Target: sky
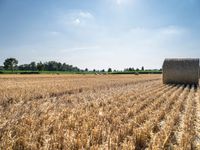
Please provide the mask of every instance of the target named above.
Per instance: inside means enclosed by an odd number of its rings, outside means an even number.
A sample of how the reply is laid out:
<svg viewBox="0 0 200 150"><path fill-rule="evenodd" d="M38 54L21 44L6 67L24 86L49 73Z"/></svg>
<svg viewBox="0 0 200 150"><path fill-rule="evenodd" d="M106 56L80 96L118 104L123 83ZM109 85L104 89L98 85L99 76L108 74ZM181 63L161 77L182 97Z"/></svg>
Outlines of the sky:
<svg viewBox="0 0 200 150"><path fill-rule="evenodd" d="M20 64L29 63L32 61L48 61L53 60L70 64L77 66L82 69L86 68L93 69L105 69L110 67L114 69L122 69L130 67L140 68L143 66L147 69L160 69L165 58L193 57L200 58L200 0L106 0L0 0L0 65L3 65L4 59L12 57L17 58Z"/></svg>

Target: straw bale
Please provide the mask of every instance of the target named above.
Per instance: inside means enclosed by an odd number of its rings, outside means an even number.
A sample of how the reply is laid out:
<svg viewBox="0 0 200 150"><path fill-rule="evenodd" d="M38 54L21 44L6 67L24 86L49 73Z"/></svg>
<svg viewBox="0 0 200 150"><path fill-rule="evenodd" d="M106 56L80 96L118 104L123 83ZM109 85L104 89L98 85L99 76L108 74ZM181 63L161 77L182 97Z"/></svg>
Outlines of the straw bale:
<svg viewBox="0 0 200 150"><path fill-rule="evenodd" d="M166 84L194 84L198 85L199 81L199 59L196 58L192 59L182 59L178 58L180 59L165 59L163 65L163 83Z"/></svg>

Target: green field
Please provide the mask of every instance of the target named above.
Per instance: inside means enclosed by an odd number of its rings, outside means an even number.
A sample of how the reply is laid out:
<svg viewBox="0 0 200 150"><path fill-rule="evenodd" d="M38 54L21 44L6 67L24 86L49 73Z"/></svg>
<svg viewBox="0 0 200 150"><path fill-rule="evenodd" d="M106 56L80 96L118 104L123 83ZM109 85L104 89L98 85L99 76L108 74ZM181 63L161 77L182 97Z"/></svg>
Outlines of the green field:
<svg viewBox="0 0 200 150"><path fill-rule="evenodd" d="M27 71L17 70L13 71L4 70L0 71L0 74L161 74L162 72L163 71L152 70L148 71L150 70L146 71L123 71L107 72L101 72L95 71L97 72L89 71L76 71L78 72L70 71Z"/></svg>

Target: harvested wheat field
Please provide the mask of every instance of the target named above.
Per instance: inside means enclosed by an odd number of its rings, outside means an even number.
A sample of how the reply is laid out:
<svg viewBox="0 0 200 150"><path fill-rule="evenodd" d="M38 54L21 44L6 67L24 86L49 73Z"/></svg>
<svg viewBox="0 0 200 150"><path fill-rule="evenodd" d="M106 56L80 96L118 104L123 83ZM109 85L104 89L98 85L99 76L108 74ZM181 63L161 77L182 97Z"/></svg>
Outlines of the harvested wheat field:
<svg viewBox="0 0 200 150"><path fill-rule="evenodd" d="M162 84L161 75L0 75L0 149L30 149L34 150L41 149L70 149L74 150L79 149L126 149L124 150L141 149L155 150L166 149L179 149L183 150L200 149L200 88L193 85L166 85Z"/></svg>

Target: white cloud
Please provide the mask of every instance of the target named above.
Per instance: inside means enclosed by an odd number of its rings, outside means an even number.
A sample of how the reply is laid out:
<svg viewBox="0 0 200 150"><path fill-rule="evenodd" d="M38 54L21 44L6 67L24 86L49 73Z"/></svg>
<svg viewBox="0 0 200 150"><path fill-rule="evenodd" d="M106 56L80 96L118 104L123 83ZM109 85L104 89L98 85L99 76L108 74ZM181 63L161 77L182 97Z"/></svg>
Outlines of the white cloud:
<svg viewBox="0 0 200 150"><path fill-rule="evenodd" d="M76 27L80 26L84 26L88 24L93 21L95 17L90 12L81 10L73 10L69 11L66 13L61 14L60 19L59 19L62 25L63 23L66 27L66 25L76 26Z"/></svg>
<svg viewBox="0 0 200 150"><path fill-rule="evenodd" d="M77 18L71 22L73 23L73 24L77 26L80 25L81 22L79 18Z"/></svg>
<svg viewBox="0 0 200 150"><path fill-rule="evenodd" d="M156 28L148 28L138 27L130 29L130 37L131 35L133 40L134 39L137 41L141 41L149 43L161 43L161 41L165 42L166 41L174 41L183 37L184 37L184 35L188 34L188 33L187 29L177 26L162 26L164 27Z"/></svg>
<svg viewBox="0 0 200 150"><path fill-rule="evenodd" d="M188 37L188 29L180 26L172 25L157 27L151 27L143 26L136 27L129 29L121 29L117 30L111 26L103 26L96 21L94 16L90 12L86 11L72 11L67 14L67 18L68 24L67 28L71 30L77 38L71 44L65 47L59 48L60 50L57 57L63 57L64 60L67 55L69 57L72 64L77 65L81 67L96 68L105 68L110 67L118 69L122 69L126 67L140 67L143 65L148 68L160 68L162 62L165 57L177 57L182 56L186 53L181 51L193 48L188 43L186 38ZM118 3L123 5L124 1L119 1ZM92 45L100 45L100 47L96 47ZM74 31L73 29L74 25L76 27ZM67 39L72 39L71 37L67 37ZM91 26L95 26L95 28L91 28Z"/></svg>
<svg viewBox="0 0 200 150"><path fill-rule="evenodd" d="M155 36L155 34L175 35L178 35L186 33L186 29L178 26L170 25L169 26L165 26L158 28L151 28L137 27L130 29L130 32L133 33L137 34L153 32Z"/></svg>
<svg viewBox="0 0 200 150"><path fill-rule="evenodd" d="M113 36L109 35L111 31L112 33L112 29L102 38L96 43L102 47L97 51L101 51L98 58L104 60L99 67L100 68L101 66L105 68L109 66L112 67L120 68L132 66L136 67L140 67L143 65L148 68L160 68L162 62L165 57L172 57L172 56L176 57L183 56L185 52L180 52L190 48L188 48L187 40L186 38L188 34L187 29L181 27L175 26L164 26L159 28L155 28L137 27L123 32L117 33ZM122 59L124 61L118 61ZM92 55L91 53L87 55ZM91 61L95 62L96 60ZM98 62L95 63L98 64Z"/></svg>
<svg viewBox="0 0 200 150"><path fill-rule="evenodd" d="M176 26L168 26L164 27L160 29L160 33L164 35L180 35L184 33L186 33L186 29Z"/></svg>
<svg viewBox="0 0 200 150"><path fill-rule="evenodd" d="M79 17L83 18L92 19L95 17L90 13L85 11L84 13L84 11L80 11L79 13Z"/></svg>
<svg viewBox="0 0 200 150"><path fill-rule="evenodd" d="M124 0L116 0L116 3L119 5L121 5L123 1Z"/></svg>
<svg viewBox="0 0 200 150"><path fill-rule="evenodd" d="M53 36L56 36L60 34L60 32L54 31L50 31L49 34Z"/></svg>
<svg viewBox="0 0 200 150"><path fill-rule="evenodd" d="M61 48L60 52L65 53L77 52L81 52L90 51L97 50L101 47L99 46L95 45L97 46L84 46L74 47L62 49Z"/></svg>

